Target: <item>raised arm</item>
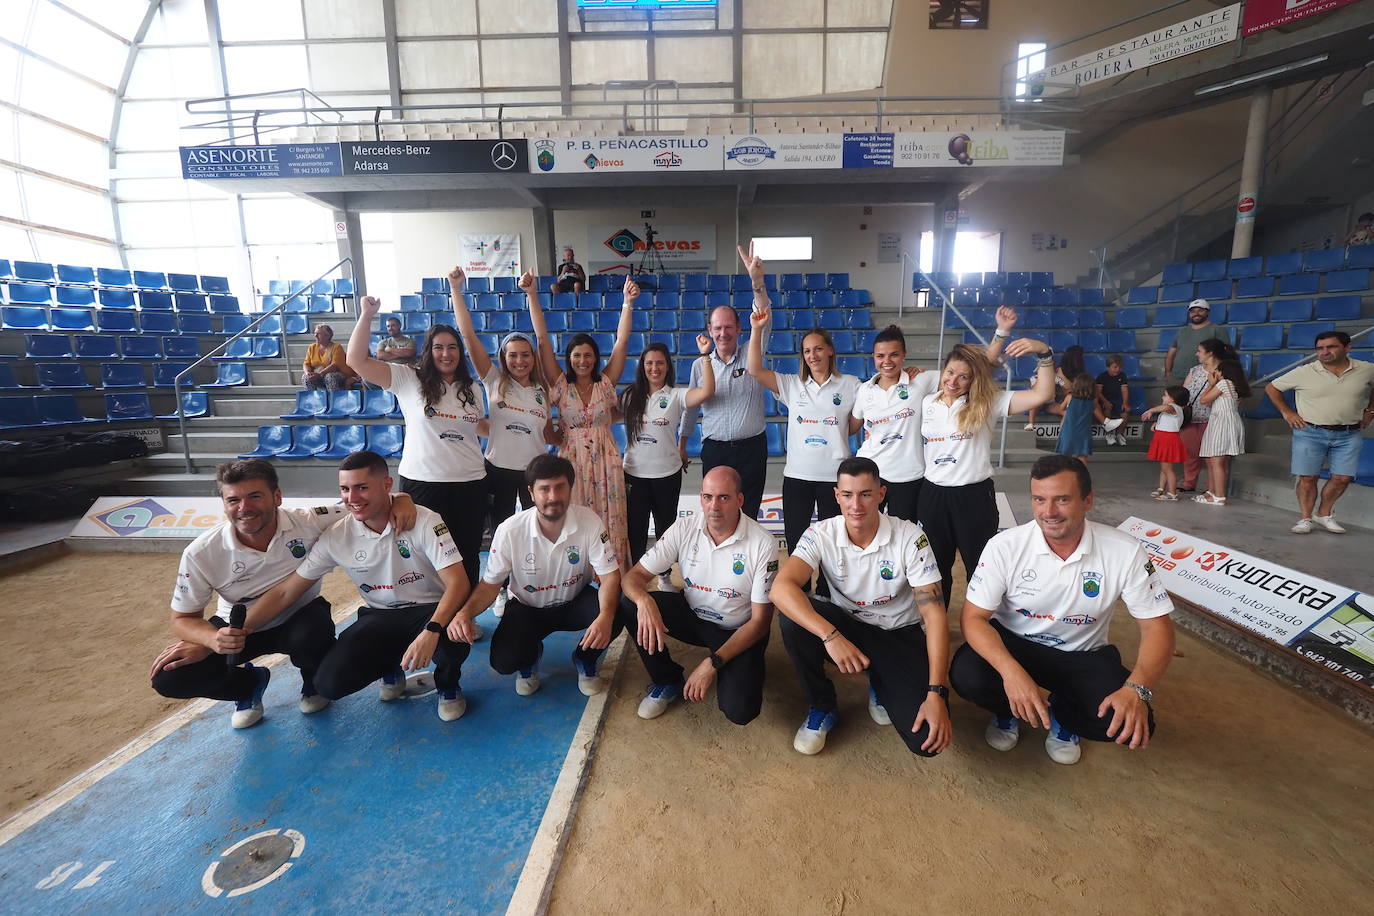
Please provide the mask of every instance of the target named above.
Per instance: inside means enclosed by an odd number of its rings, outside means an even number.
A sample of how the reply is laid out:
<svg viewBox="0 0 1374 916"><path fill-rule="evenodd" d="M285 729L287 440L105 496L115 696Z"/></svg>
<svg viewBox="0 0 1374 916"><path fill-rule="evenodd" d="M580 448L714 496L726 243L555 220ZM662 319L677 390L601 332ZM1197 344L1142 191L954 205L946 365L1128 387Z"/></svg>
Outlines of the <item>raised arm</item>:
<svg viewBox="0 0 1374 916"><path fill-rule="evenodd" d="M690 409L696 407L706 400L714 396L716 385L715 373L712 369L709 356L712 345L710 337L703 333L697 335L696 340L700 355L698 362L698 367L700 374L700 384L688 390L684 400L686 407Z"/></svg>
<svg viewBox="0 0 1374 916"><path fill-rule="evenodd" d="M540 366L545 382L551 385L561 372L558 365L556 354L547 330L547 326L539 299L537 288L536 279L532 270L528 270L518 279L518 284L525 293L530 311L532 325L538 344L538 355Z"/></svg>
<svg viewBox="0 0 1374 916"><path fill-rule="evenodd" d="M448 274L450 293L455 321L479 379L487 377L492 365L492 359L475 330L465 294L465 273L460 267L454 267Z"/></svg>
<svg viewBox="0 0 1374 916"><path fill-rule="evenodd" d="M379 310L380 302L376 297L364 296L359 303L357 320L350 336L346 357L349 366L369 382L385 388L392 383L391 370L389 364L374 357L369 353L370 329Z"/></svg>
<svg viewBox="0 0 1374 916"><path fill-rule="evenodd" d="M1006 346L1005 351L1008 356L1013 357L1030 354L1038 354L1037 371L1032 388L1013 392L1008 413L1021 413L1042 406L1053 399L1055 385L1053 360L1051 349L1047 343L1031 338L1019 338Z"/></svg>
<svg viewBox="0 0 1374 916"><path fill-rule="evenodd" d="M765 368L763 360L763 352L764 338L770 336L768 332L771 321L771 313L766 307L760 312L758 299L750 316L751 332L747 354L747 367L750 374L756 381L775 394L780 393L776 374L773 370Z"/></svg>
<svg viewBox="0 0 1374 916"><path fill-rule="evenodd" d="M640 294L640 286L627 277L623 292L624 297L616 334L611 353L606 366L605 373L609 378L613 386L618 383L628 355L629 336L632 330L632 319L634 302Z"/></svg>
<svg viewBox="0 0 1374 916"><path fill-rule="evenodd" d="M997 363L1005 344L1010 337L1010 330L1015 327L1019 317L1016 311L1010 307L1003 305L998 308L996 314L996 330L985 348L985 352L990 362Z"/></svg>

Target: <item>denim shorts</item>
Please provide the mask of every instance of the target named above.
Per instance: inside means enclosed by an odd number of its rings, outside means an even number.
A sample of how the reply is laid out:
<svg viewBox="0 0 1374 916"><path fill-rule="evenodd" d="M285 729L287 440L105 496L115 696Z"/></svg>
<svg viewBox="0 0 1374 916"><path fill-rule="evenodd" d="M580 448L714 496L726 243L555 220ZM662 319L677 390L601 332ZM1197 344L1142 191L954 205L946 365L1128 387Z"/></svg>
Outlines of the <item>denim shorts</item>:
<svg viewBox="0 0 1374 916"><path fill-rule="evenodd" d="M1353 477L1357 472L1362 443L1362 435L1359 429L1343 431L1328 430L1309 425L1293 432L1291 458L1292 473L1297 476L1318 476L1329 455L1331 473L1335 475Z"/></svg>

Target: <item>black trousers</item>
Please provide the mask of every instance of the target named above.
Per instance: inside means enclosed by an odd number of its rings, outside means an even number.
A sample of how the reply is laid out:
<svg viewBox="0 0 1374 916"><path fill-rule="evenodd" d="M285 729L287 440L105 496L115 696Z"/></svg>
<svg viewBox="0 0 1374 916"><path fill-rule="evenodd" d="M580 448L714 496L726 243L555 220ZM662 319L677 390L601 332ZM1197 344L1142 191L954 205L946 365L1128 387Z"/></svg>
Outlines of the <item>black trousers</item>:
<svg viewBox="0 0 1374 916"><path fill-rule="evenodd" d="M919 478L912 481L896 483L882 481L886 487L886 497L880 508L890 516L910 521L917 522L918 500L923 481Z"/></svg>
<svg viewBox="0 0 1374 916"><path fill-rule="evenodd" d="M835 484L831 482L821 482L798 479L784 476L782 494L785 538L789 555L793 552L801 537L811 524L811 516L814 508L818 521L838 515L840 510L834 494ZM816 594L824 596L829 596L829 589L823 572L818 572Z"/></svg>
<svg viewBox="0 0 1374 916"><path fill-rule="evenodd" d="M868 678L879 702L888 713L893 726L910 751L924 758L935 755L920 748L929 737L928 724L912 733L916 716L929 694L929 665L924 631L918 623L895 630L885 630L859 621L832 604L811 599L812 608L869 658ZM784 644L812 707L824 711L837 711L835 686L825 674L824 667L830 658L820 638L783 616L780 625Z"/></svg>
<svg viewBox="0 0 1374 916"><path fill-rule="evenodd" d="M504 614L491 638L490 662L493 669L504 676L534 667L541 654L543 640L555 631L584 631L600 614L599 589L586 587L569 602L542 608L532 607L514 599L508 601ZM593 667L605 649L585 649L579 646L572 656ZM612 642L623 628L618 617L613 623L611 638Z"/></svg>
<svg viewBox="0 0 1374 916"><path fill-rule="evenodd" d="M288 654L293 665L300 669L304 686L313 694L316 688L311 687L321 662L336 642L330 604L323 597L317 597L277 627L248 634L241 658L248 660L275 653ZM200 697L238 702L249 698L258 682L257 677L242 667L227 667L225 656L213 653L200 662L156 673L152 680L152 688L163 697L187 699ZM226 621L216 615L209 620L217 629L228 625Z"/></svg>
<svg viewBox="0 0 1374 916"><path fill-rule="evenodd" d="M943 593L948 603L951 599L952 571L956 549L961 557L968 575L974 570L987 543L997 532L999 518L992 478L978 483L951 487L934 484L927 480L920 488L917 516L920 524L928 538L941 574Z"/></svg>
<svg viewBox="0 0 1374 916"><path fill-rule="evenodd" d="M416 503L438 513L446 524L460 553L470 587L475 587L479 576L481 547L486 518L487 482L486 478L467 482L428 482L414 480L401 476L401 490L410 495Z"/></svg>
<svg viewBox="0 0 1374 916"><path fill-rule="evenodd" d="M743 511L746 517L757 520L765 483L767 464L767 451L766 436L762 433L753 437L731 441L704 439L700 456L702 476L718 465L730 465L740 474L744 499Z"/></svg>
<svg viewBox="0 0 1374 916"><path fill-rule="evenodd" d="M425 604L405 608L375 609L364 606L358 610L358 620L340 633L335 646L326 656L316 675L316 686L320 694L331 699L338 699L356 692L393 671L399 664L406 649L432 617L437 604ZM451 641L445 632L439 634L439 641L434 654L434 680L437 688L443 690L456 689L459 685L462 664L470 653L470 644Z"/></svg>
<svg viewBox="0 0 1374 916"><path fill-rule="evenodd" d="M717 673L717 700L719 708L732 723L743 726L756 718L761 710L765 669L765 653L769 636L766 631L761 639L725 664ZM670 636L676 640L715 651L733 636L735 632L699 618L691 609L683 595L672 592L650 592ZM635 641L636 649L654 685L683 685L685 669L672 658L667 648L652 655ZM619 615L633 642L637 632L637 606L622 596Z"/></svg>
<svg viewBox="0 0 1374 916"><path fill-rule="evenodd" d="M1112 716L1099 717L1096 712L1105 697L1121 688L1129 676L1117 648L1109 644L1088 651L1066 651L1037 643L1011 633L995 621L991 624L999 634L1006 649L1038 685L1050 691L1049 704L1057 721L1083 738L1099 741L1115 740L1106 734ZM1003 718L1012 716L1001 675L966 643L953 656L950 674L952 687L961 697ZM1156 728L1152 709L1149 714L1149 729L1152 736Z"/></svg>
<svg viewBox="0 0 1374 916"><path fill-rule="evenodd" d="M490 530L493 535L497 527L516 512L516 501L521 509L527 509L533 504L527 488L523 469L513 470L496 466L486 460L487 488L490 499Z"/></svg>
<svg viewBox="0 0 1374 916"><path fill-rule="evenodd" d="M656 535L659 539L676 520L678 500L681 492L682 472L678 471L666 477L658 478L644 478L624 474L627 508L628 539L631 555L631 565L637 563L647 550L649 517L652 512Z"/></svg>

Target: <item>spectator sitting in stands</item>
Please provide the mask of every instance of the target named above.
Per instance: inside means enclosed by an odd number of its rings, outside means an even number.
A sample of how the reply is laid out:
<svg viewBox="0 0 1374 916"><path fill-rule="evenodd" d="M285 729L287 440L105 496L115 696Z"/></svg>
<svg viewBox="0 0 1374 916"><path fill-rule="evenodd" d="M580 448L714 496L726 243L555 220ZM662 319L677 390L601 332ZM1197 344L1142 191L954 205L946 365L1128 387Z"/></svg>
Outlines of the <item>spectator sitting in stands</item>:
<svg viewBox="0 0 1374 916"><path fill-rule="evenodd" d="M575 253L572 248L564 248L563 253L563 261L559 264L554 288L556 292L572 293L579 294L585 291L587 279L583 267L574 261Z"/></svg>
<svg viewBox="0 0 1374 916"><path fill-rule="evenodd" d="M401 323L399 319L394 317L388 317L386 323L387 337L378 342L376 349L376 358L386 362L396 362L408 365L413 365L416 352L415 340L401 334Z"/></svg>
<svg viewBox="0 0 1374 916"><path fill-rule="evenodd" d="M1374 213L1364 212L1358 218L1356 224L1345 237L1342 244L1347 247L1374 243Z"/></svg>
<svg viewBox="0 0 1374 916"><path fill-rule="evenodd" d="M333 342L333 328L325 323L315 326L314 334L316 342L310 345L303 362L303 383L307 389L320 389L339 390L351 387L358 377L346 363L344 347Z"/></svg>
<svg viewBox="0 0 1374 916"><path fill-rule="evenodd" d="M1164 376L1168 379L1178 378L1187 375L1188 371L1197 363L1196 351L1199 344L1208 339L1225 339L1225 333L1219 326L1210 321L1210 303L1206 299L1196 298L1189 305L1187 315L1188 324L1180 328L1165 357ZM1182 361L1175 367L1175 361L1180 353L1184 354ZM1177 367L1178 375L1174 374Z"/></svg>

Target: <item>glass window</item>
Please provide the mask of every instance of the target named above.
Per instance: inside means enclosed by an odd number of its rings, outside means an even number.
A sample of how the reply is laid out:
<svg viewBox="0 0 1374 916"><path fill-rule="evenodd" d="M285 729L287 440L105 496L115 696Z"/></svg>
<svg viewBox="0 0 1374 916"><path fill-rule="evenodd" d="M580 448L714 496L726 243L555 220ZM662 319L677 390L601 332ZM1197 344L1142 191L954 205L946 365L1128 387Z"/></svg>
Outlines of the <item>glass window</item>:
<svg viewBox="0 0 1374 916"><path fill-rule="evenodd" d="M114 93L100 88L36 59L25 56L21 61L19 105L102 137L108 137L114 102Z"/></svg>
<svg viewBox="0 0 1374 916"><path fill-rule="evenodd" d="M29 220L56 228L67 229L105 238L113 237L112 213L108 197L102 193L90 191L27 174L20 174L20 180Z"/></svg>
<svg viewBox="0 0 1374 916"><path fill-rule="evenodd" d="M383 11L383 4L374 0L304 0L305 33L308 38L382 37L385 33Z"/></svg>
<svg viewBox="0 0 1374 916"><path fill-rule="evenodd" d="M571 44L572 82L579 85L598 84L615 80L647 80L647 43L643 40L596 40L576 41Z"/></svg>
<svg viewBox="0 0 1374 916"><path fill-rule="evenodd" d="M376 296L382 299L384 308L395 310L398 306L398 296L413 291L403 288L397 278L394 243L388 242L366 242L363 247L367 273L367 287L366 294ZM413 287L418 284L413 279L404 286Z"/></svg>
<svg viewBox="0 0 1374 916"><path fill-rule="evenodd" d="M182 106L173 101L130 101L122 107L117 144L120 149L175 149L183 140L179 124L185 115ZM188 144L201 143L206 139L198 131L185 138Z"/></svg>
<svg viewBox="0 0 1374 916"><path fill-rule="evenodd" d="M285 243L304 243L334 240L332 212L324 207L295 197L275 198L246 198L242 201L247 238L250 244Z"/></svg>
<svg viewBox="0 0 1374 916"><path fill-rule="evenodd" d="M481 45L483 85L501 87L542 86L559 85L559 63L557 39L544 39L530 39L483 41Z"/></svg>
<svg viewBox="0 0 1374 916"><path fill-rule="evenodd" d="M831 27L851 27L874 26L888 27L891 21L892 7L892 0L827 0L828 5L827 16L827 25Z"/></svg>
<svg viewBox="0 0 1374 916"><path fill-rule="evenodd" d="M35 53L113 88L118 84L129 50L126 44L58 7L47 3L35 4L32 30L28 33L26 46Z"/></svg>
<svg viewBox="0 0 1374 916"><path fill-rule="evenodd" d="M121 231L127 245L140 247L173 247L205 245L231 245L237 240L237 220L229 199L193 201L127 202L120 204Z"/></svg>
<svg viewBox="0 0 1374 916"><path fill-rule="evenodd" d="M1024 42L1018 43L1015 93L1017 97L1027 95L1027 77L1046 68L1046 42Z"/></svg>
<svg viewBox="0 0 1374 916"><path fill-rule="evenodd" d="M310 79L304 84L318 92L330 90L339 91L377 89L385 89L388 83L385 44L381 42L351 43L312 44L308 48Z"/></svg>
<svg viewBox="0 0 1374 916"><path fill-rule="evenodd" d="M824 51L824 35L820 33L797 34L746 34L743 38L743 94L749 98L778 98L817 95L823 92L821 62Z"/></svg>
<svg viewBox="0 0 1374 916"><path fill-rule="evenodd" d="M151 98L201 98L219 95L208 47L195 48L142 48L137 52L125 95L126 99Z"/></svg>
<svg viewBox="0 0 1374 916"><path fill-rule="evenodd" d="M17 98L17 78L19 71L21 52L0 43L0 100L8 102L15 102Z"/></svg>
<svg viewBox="0 0 1374 916"><path fill-rule="evenodd" d="M20 201L18 173L0 165L0 214L5 214L18 219L23 212L23 208Z"/></svg>
<svg viewBox="0 0 1374 916"><path fill-rule="evenodd" d="M223 41L227 42L259 40L269 38L283 40L304 38L304 29L301 4L295 0L232 0L217 3Z"/></svg>
<svg viewBox="0 0 1374 916"><path fill-rule="evenodd" d="M393 213L364 212L359 214L362 237L365 243L391 242L394 237L394 224Z"/></svg>
<svg viewBox="0 0 1374 916"><path fill-rule="evenodd" d="M869 32L865 33L834 33L826 35L826 55L825 92L833 93L876 89L882 85L887 36L886 32Z"/></svg>
<svg viewBox="0 0 1374 916"><path fill-rule="evenodd" d="M205 43L208 39L207 25L203 3L196 0L163 0L145 38L145 42L150 44L169 43Z"/></svg>
<svg viewBox="0 0 1374 916"><path fill-rule="evenodd" d="M267 291L270 280L309 280L340 260L336 244L330 243L283 245L250 245L249 250L254 287L261 292Z"/></svg>
<svg viewBox="0 0 1374 916"><path fill-rule="evenodd" d="M309 69L304 45L225 47L224 54L230 93L237 94L293 89L309 85ZM287 9L292 4L283 4Z"/></svg>
<svg viewBox="0 0 1374 916"><path fill-rule="evenodd" d="M401 36L449 35L474 35L477 31L476 0L396 0L397 30Z"/></svg>
<svg viewBox="0 0 1374 916"><path fill-rule="evenodd" d="M36 238L39 259L49 262L91 266L119 266L118 254L113 245L48 233L37 233Z"/></svg>
<svg viewBox="0 0 1374 916"><path fill-rule="evenodd" d="M426 41L422 42L404 42L399 45L399 60L402 85L409 89L431 89L474 88L480 85L480 75L478 66L477 41Z"/></svg>
<svg viewBox="0 0 1374 916"><path fill-rule="evenodd" d="M800 28L823 26L826 0L740 0L743 4L743 28L774 28L782 26Z"/></svg>
<svg viewBox="0 0 1374 916"><path fill-rule="evenodd" d="M732 56L731 39L727 37L716 37L676 38L659 38L655 40L656 78L683 82L732 82Z"/></svg>
<svg viewBox="0 0 1374 916"><path fill-rule="evenodd" d="M18 129L15 133L19 162L52 173L100 187L108 186L108 146L41 120L17 114L14 121Z"/></svg>
<svg viewBox="0 0 1374 916"><path fill-rule="evenodd" d="M148 8L148 0L63 0L64 4L83 16L126 38L132 39L136 32Z"/></svg>
<svg viewBox="0 0 1374 916"><path fill-rule="evenodd" d="M9 259L40 259L40 255L34 250L32 238L38 235L18 226L0 220L0 251L7 251Z"/></svg>
<svg viewBox="0 0 1374 916"><path fill-rule="evenodd" d="M531 32L552 33L557 32L557 0L522 0L516 4L509 0L479 0L478 7L482 34L498 34Z"/></svg>
<svg viewBox="0 0 1374 916"><path fill-rule="evenodd" d="M763 237L755 236L752 240L755 254L768 262L783 261L813 261L813 236L787 237Z"/></svg>

